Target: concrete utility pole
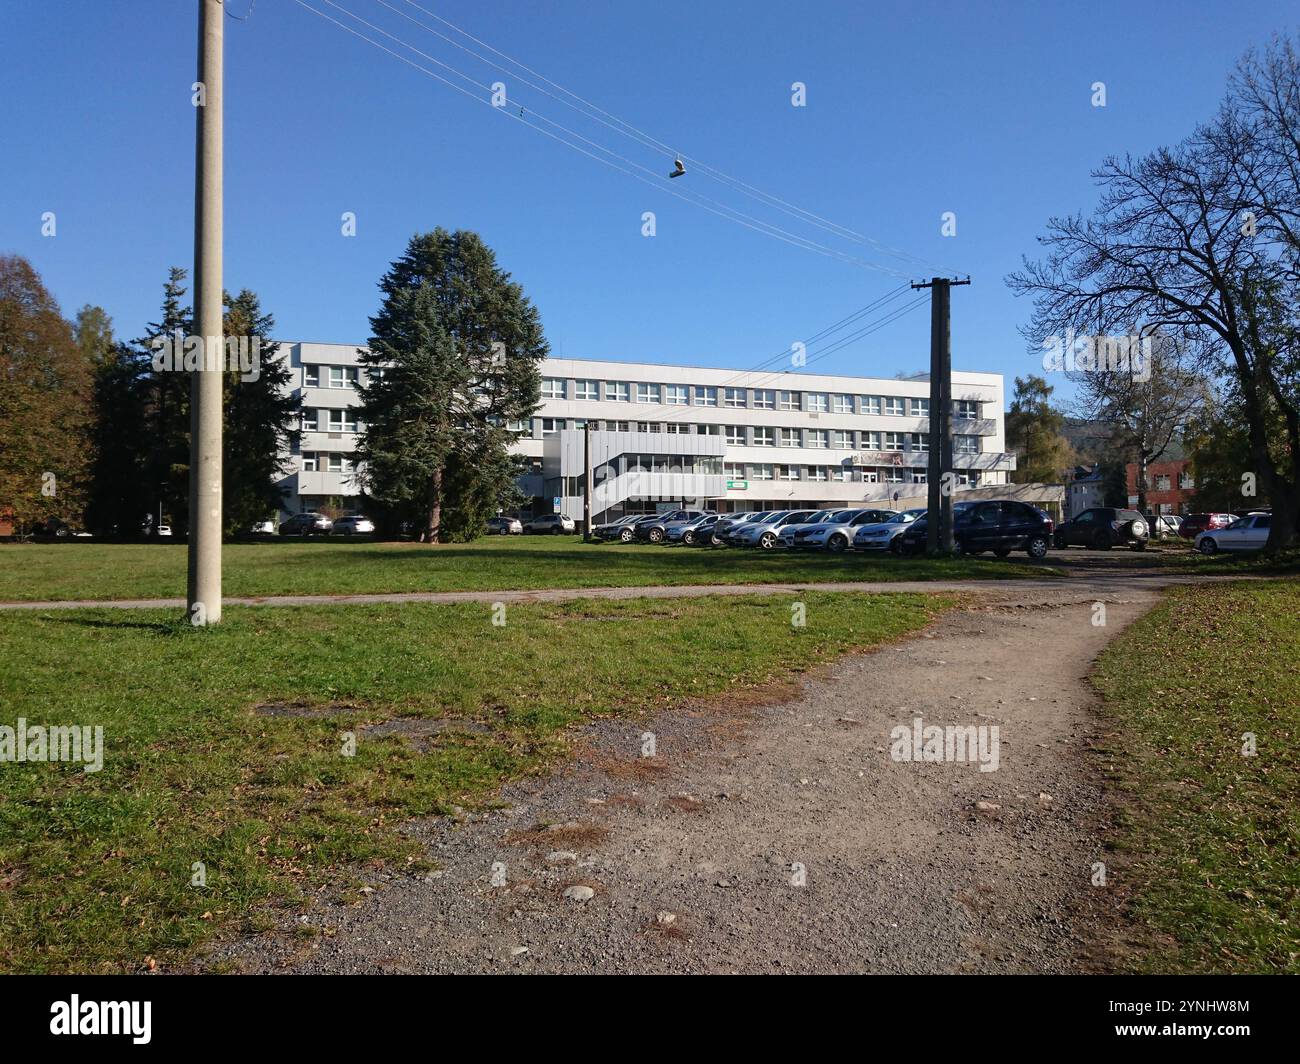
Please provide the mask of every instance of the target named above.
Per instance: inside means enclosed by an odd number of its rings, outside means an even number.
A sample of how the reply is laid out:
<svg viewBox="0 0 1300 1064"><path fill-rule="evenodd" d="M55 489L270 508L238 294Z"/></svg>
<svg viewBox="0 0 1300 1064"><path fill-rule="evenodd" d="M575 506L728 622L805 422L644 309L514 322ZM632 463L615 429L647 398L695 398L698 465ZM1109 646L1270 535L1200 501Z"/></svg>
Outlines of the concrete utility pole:
<svg viewBox="0 0 1300 1064"><path fill-rule="evenodd" d="M583 534L584 542L592 542L591 527L593 482L591 451L591 440L592 424L591 420L587 420L584 425L584 525Z"/></svg>
<svg viewBox="0 0 1300 1064"><path fill-rule="evenodd" d="M970 279L954 281L934 276L929 282L911 284L912 289L930 288L932 294L929 441L927 483L927 553L932 554L951 554L954 547L951 485L945 492L945 477L953 472L951 420L952 416L950 304L950 286L970 284Z"/></svg>
<svg viewBox="0 0 1300 1064"><path fill-rule="evenodd" d="M221 618L223 368L224 364L222 263L223 81L223 7L220 0L199 0L198 73L201 94L196 112L195 239L193 298L195 330L202 341L202 366L192 374L187 611L191 624L213 624Z"/></svg>

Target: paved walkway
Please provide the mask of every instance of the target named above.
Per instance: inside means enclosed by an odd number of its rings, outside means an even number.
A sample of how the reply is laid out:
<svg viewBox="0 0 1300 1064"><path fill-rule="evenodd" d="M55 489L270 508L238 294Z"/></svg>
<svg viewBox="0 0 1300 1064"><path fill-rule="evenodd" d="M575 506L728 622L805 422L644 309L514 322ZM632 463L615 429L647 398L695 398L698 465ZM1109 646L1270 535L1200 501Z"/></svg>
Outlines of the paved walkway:
<svg viewBox="0 0 1300 1064"><path fill-rule="evenodd" d="M1206 576L1152 572L1111 571L1082 573L1069 577L1049 579L1024 578L1003 580L812 582L614 587L446 592L417 592L341 595L286 595L224 598L224 606L323 606L414 602L433 603L562 601L583 598L672 598L717 595L764 595L819 591L847 591L864 593L985 592L1038 592L1067 590L1072 593L1110 594L1136 589L1158 590L1178 584L1244 579L1240 576ZM185 608L184 598L112 600L74 600L0 603L0 610L41 610L100 608L133 609Z"/></svg>

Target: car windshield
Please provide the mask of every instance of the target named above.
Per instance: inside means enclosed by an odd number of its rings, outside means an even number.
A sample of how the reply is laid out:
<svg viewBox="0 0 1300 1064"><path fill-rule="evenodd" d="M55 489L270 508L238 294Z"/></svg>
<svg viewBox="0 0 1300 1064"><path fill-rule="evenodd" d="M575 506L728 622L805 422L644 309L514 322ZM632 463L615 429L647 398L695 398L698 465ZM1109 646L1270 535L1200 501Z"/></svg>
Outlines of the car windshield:
<svg viewBox="0 0 1300 1064"><path fill-rule="evenodd" d="M769 517L772 512L768 511L749 513L737 516L736 520L741 523L747 523L763 521Z"/></svg>

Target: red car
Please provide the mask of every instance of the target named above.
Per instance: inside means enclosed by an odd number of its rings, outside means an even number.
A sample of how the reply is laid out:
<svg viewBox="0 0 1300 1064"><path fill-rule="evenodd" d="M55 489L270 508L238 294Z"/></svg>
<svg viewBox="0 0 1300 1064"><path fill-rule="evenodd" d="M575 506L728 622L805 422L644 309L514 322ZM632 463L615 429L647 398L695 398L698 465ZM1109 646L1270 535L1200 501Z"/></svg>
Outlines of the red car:
<svg viewBox="0 0 1300 1064"><path fill-rule="evenodd" d="M1178 534L1181 538L1192 540L1203 531L1227 528L1236 519L1233 514L1221 513L1195 513L1185 516L1178 529Z"/></svg>

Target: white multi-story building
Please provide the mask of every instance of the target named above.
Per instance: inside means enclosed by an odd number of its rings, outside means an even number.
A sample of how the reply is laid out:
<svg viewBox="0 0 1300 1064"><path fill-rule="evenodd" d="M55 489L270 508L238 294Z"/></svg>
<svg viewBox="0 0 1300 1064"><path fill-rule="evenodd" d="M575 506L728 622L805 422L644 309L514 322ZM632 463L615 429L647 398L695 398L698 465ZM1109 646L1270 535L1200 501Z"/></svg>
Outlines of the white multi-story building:
<svg viewBox="0 0 1300 1064"><path fill-rule="evenodd" d="M598 519L677 505L704 505L723 511L897 501L924 495L928 463L929 377L871 378L784 371L747 371L624 362L551 358L544 362L541 406L531 421L512 426L521 433L517 448L530 462L520 486L536 512L551 512L557 498L562 512L581 517L585 426L592 423L593 516ZM329 504L352 509L360 503L351 454L356 436L358 349L351 345L281 342L305 410L301 445L292 458L295 469L283 482L286 512L300 512ZM1005 452L1002 376L989 373L953 372L953 451L959 488L1005 484L1016 457Z"/></svg>

